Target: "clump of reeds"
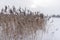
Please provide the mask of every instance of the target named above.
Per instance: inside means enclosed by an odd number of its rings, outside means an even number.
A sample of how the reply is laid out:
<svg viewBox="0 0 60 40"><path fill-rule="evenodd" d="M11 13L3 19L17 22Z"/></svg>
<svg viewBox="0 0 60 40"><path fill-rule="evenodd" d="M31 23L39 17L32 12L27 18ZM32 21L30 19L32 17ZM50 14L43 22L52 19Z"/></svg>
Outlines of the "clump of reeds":
<svg viewBox="0 0 60 40"><path fill-rule="evenodd" d="M35 32L37 31L35 30L44 30L45 26L45 20L44 15L40 13L39 15L39 12L33 12L29 10L25 10L21 8L18 9L18 12L17 10L13 5L13 8L11 9L8 10L10 11L7 10L8 8L6 5L4 10L3 8L0 13L0 26L1 26L3 30L1 31L4 33L10 37L12 37L8 35L12 35L13 37L14 38L19 35L24 36L25 35L29 35ZM16 40L17 40L17 39L16 38Z"/></svg>

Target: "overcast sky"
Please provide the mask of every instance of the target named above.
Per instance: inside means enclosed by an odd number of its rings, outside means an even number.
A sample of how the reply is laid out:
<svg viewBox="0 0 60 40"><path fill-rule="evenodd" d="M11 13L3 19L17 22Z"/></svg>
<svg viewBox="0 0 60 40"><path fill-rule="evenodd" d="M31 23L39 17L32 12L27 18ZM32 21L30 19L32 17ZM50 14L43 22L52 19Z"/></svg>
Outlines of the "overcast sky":
<svg viewBox="0 0 60 40"><path fill-rule="evenodd" d="M60 14L60 0L0 0L0 9L6 5L11 5L9 6L15 5L18 9L19 6L24 7L25 7L35 10L35 9L44 13L45 14Z"/></svg>

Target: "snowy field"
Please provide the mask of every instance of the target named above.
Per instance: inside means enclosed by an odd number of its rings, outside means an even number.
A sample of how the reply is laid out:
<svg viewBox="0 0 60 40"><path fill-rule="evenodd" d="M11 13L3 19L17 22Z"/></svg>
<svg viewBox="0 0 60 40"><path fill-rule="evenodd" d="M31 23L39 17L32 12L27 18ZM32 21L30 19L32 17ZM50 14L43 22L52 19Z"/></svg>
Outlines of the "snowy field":
<svg viewBox="0 0 60 40"><path fill-rule="evenodd" d="M60 35L59 37L60 33L60 18L51 18L49 22L47 24L48 28L46 32L46 34L45 32L42 38L42 40L60 40Z"/></svg>

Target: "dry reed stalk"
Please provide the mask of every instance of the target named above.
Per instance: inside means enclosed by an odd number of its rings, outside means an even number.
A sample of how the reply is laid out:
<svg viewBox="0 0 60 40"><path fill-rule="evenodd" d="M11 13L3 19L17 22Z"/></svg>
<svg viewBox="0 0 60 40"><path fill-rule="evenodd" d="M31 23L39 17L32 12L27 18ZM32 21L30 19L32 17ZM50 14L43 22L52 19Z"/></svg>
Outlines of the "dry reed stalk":
<svg viewBox="0 0 60 40"><path fill-rule="evenodd" d="M3 14L1 15L0 16L0 26L2 26L3 30L1 31L7 35L7 36L11 37L12 34L13 38L16 38L17 35L22 35L20 36L28 35L33 34L31 33L37 32L35 31L41 29L42 31L44 27L45 29L44 18L42 18L35 16L21 16L17 15L19 16L15 15L9 15ZM10 35L11 36L9 36L9 35Z"/></svg>

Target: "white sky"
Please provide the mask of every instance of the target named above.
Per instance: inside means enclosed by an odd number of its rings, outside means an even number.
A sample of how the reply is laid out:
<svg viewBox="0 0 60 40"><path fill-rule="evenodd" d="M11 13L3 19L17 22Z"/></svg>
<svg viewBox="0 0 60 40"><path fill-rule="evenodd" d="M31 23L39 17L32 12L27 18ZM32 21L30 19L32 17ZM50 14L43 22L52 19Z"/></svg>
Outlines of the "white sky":
<svg viewBox="0 0 60 40"><path fill-rule="evenodd" d="M18 9L19 6L24 7L31 8L35 10L35 9L40 11L46 14L60 14L60 0L0 0L0 9L6 5L11 5L9 6L15 5Z"/></svg>
<svg viewBox="0 0 60 40"><path fill-rule="evenodd" d="M38 6L45 7L49 7L60 6L59 4L59 0L33 0L33 2L32 6L37 7Z"/></svg>

